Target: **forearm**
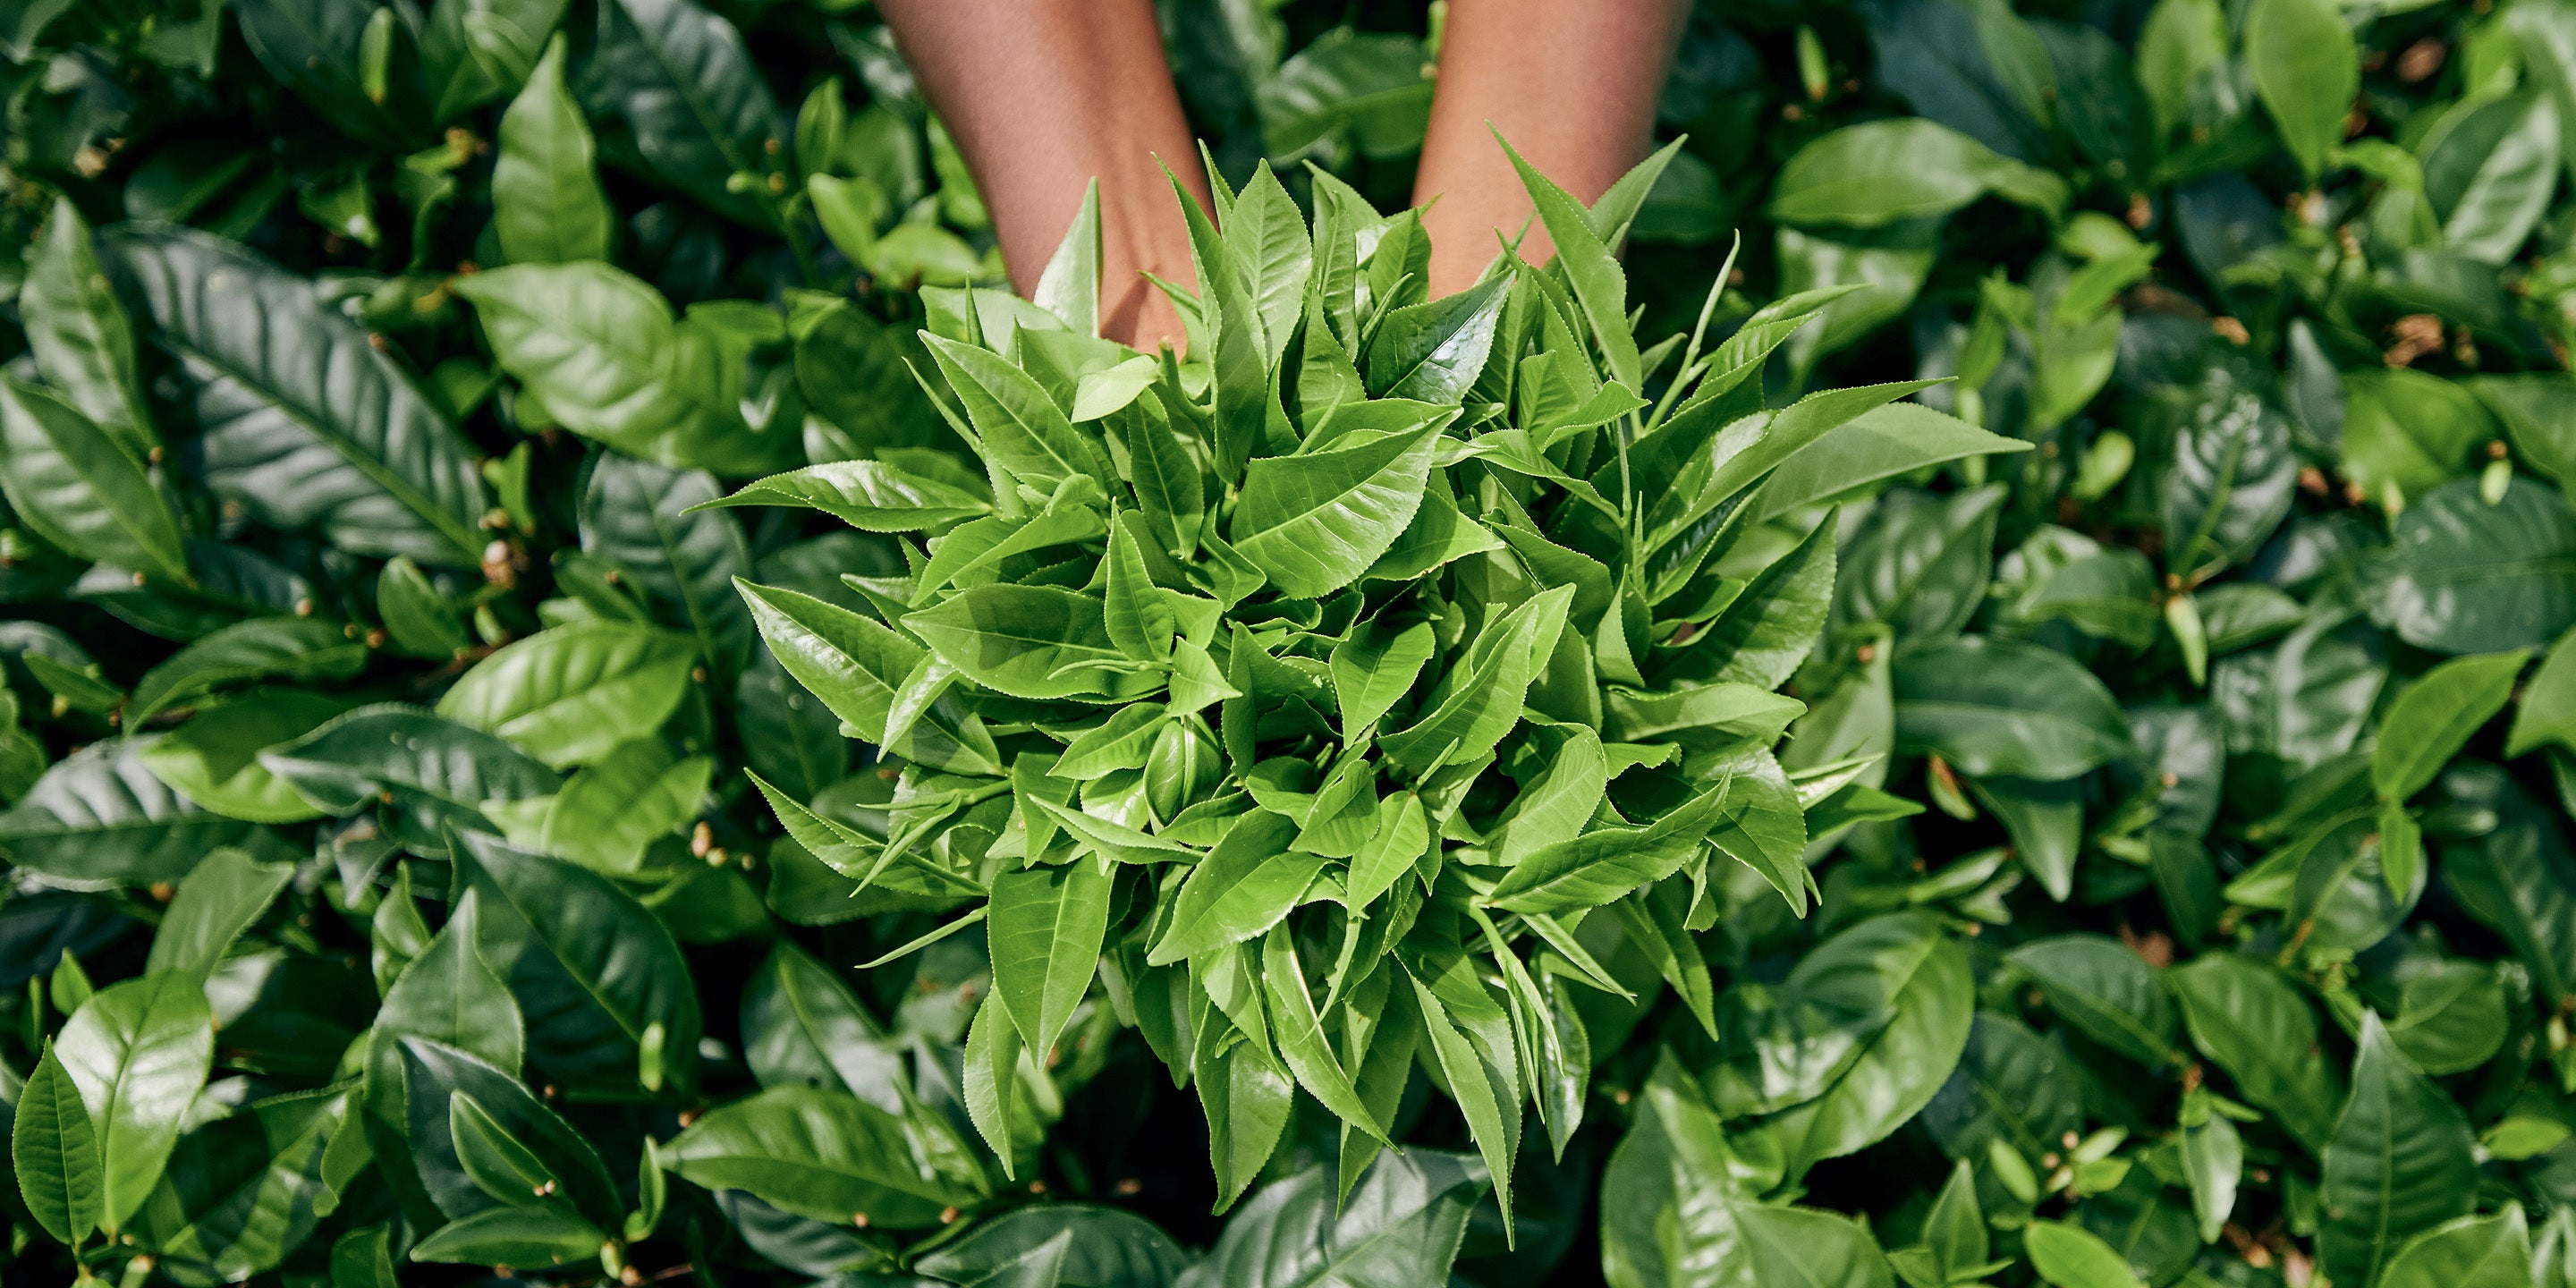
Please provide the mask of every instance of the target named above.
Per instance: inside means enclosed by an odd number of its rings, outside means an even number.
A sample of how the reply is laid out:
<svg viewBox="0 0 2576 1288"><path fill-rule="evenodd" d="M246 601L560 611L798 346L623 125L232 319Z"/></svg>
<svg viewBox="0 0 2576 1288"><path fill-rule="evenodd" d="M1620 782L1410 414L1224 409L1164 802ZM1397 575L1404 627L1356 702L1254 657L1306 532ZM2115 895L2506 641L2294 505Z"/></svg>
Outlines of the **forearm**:
<svg viewBox="0 0 2576 1288"><path fill-rule="evenodd" d="M1158 339L1180 340L1177 322L1139 270L1192 285L1186 230L1157 160L1170 165L1200 201L1207 200L1192 138L1171 82L1151 0L882 0L880 8L974 175L987 206L1013 286L1026 295L1035 285L1095 177L1101 185L1103 256L1101 303L1104 333L1149 346Z"/></svg>
<svg viewBox="0 0 2576 1288"><path fill-rule="evenodd" d="M1499 131L1535 168L1587 203L1600 195L1649 150L1657 103L1689 0L1452 0L1440 50L1438 80L1415 193L1416 204L1438 200L1423 218L1433 245L1429 284L1435 296L1466 288L1498 249L1496 230L1509 237L1529 221L1534 209L1491 131ZM1521 249L1534 262L1552 253L1544 230L1533 224Z"/></svg>

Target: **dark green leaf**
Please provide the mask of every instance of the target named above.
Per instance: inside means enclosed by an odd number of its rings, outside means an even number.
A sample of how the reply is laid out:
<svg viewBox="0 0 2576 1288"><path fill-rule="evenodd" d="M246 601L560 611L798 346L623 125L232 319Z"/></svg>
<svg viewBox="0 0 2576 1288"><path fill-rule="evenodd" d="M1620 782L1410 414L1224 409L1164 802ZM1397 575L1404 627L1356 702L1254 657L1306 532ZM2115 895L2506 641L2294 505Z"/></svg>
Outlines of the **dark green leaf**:
<svg viewBox="0 0 2576 1288"><path fill-rule="evenodd" d="M2271 1113L2292 1136L2311 1149L2323 1149L2333 1128L2333 1115L2343 1096L2336 1078L2315 1057L2317 1026L2311 1007L2275 969L2234 953L2211 953L2177 967L2165 975L2176 995L2194 1044L2233 1079L2238 1095Z"/></svg>
<svg viewBox="0 0 2576 1288"><path fill-rule="evenodd" d="M72 201L58 200L46 222L43 239L30 256L19 305L38 368L65 400L137 457L146 457L160 441L143 396L132 325L102 271L89 225Z"/></svg>
<svg viewBox="0 0 2576 1288"><path fill-rule="evenodd" d="M179 357L192 379L206 481L219 496L276 529L316 531L351 553L410 556L425 563L475 565L485 542L477 533L488 502L468 446L447 417L353 320L323 307L309 283L230 243L192 231L120 231L102 244L102 256L149 308L163 344Z"/></svg>
<svg viewBox="0 0 2576 1288"><path fill-rule="evenodd" d="M620 569L658 623L697 634L701 650L719 677L729 680L744 667L754 640L753 622L733 589L733 580L750 574L751 557L740 526L729 514L689 511L719 494L713 480L705 473L677 471L612 455L594 458L580 506L582 549Z"/></svg>
<svg viewBox="0 0 2576 1288"><path fill-rule="evenodd" d="M2146 1065L2162 1064L2177 1056L2173 1043L2176 1025L2173 1005L2149 963L2115 940L2099 935L2071 934L2033 941L2015 949L2010 957L2047 998L2051 1008L2090 1037Z"/></svg>
<svg viewBox="0 0 2576 1288"><path fill-rule="evenodd" d="M222 628L194 641L144 676L129 702L128 719L139 723L169 708L194 701L227 686L265 679L298 681L345 680L357 675L365 667L369 649L338 624L311 617L257 618Z"/></svg>
<svg viewBox="0 0 2576 1288"><path fill-rule="evenodd" d="M2494 505L2483 500L2473 480L2447 483L2406 508L2392 527L2389 569L2372 608L2373 616L2413 645L2445 653L2485 653L2544 646L2576 621L2576 522L2555 488L2517 478Z"/></svg>
<svg viewBox="0 0 2576 1288"><path fill-rule="evenodd" d="M938 1225L944 1211L975 1202L980 1196L967 1177L931 1172L918 1159L907 1120L842 1092L781 1086L709 1112L658 1151L666 1169L708 1189L742 1189L785 1211L842 1224L864 1215L869 1225L901 1230Z"/></svg>
<svg viewBox="0 0 2576 1288"><path fill-rule="evenodd" d="M1894 672L1897 735L1901 749L1936 752L1971 776L2001 774L2052 782L2137 754L2125 722L2103 684L2062 653L2007 640L1971 637L1902 657Z"/></svg>
<svg viewBox="0 0 2576 1288"><path fill-rule="evenodd" d="M19 1090L11 1136L11 1157L23 1201L41 1226L60 1243L78 1244L101 1224L104 1205L103 1166L96 1132L79 1090L48 1042L33 1072Z"/></svg>
<svg viewBox="0 0 2576 1288"><path fill-rule="evenodd" d="M56 763L8 810L0 813L0 849L18 866L72 880L137 883L174 880L186 874L203 855L219 846L240 843L258 832L257 827L209 812L165 785L148 765L159 739L149 736L99 742Z"/></svg>
<svg viewBox="0 0 2576 1288"><path fill-rule="evenodd" d="M698 656L696 642L684 635L626 622L598 620L570 623L510 644L475 665L439 700L439 715L498 735L557 768L597 761L622 743L654 732L682 701Z"/></svg>
<svg viewBox="0 0 2576 1288"><path fill-rule="evenodd" d="M2477 1182L2470 1131L2457 1106L2401 1053L2374 1012L2364 1014L2352 1076L2352 1093L2322 1153L2320 1254L2327 1272L2354 1282L2375 1282L2406 1238L2467 1212L2475 1201Z"/></svg>
<svg viewBox="0 0 2576 1288"><path fill-rule="evenodd" d="M732 190L728 182L736 172L767 173L769 157L791 132L735 25L691 0L612 0L599 8L599 39L575 89L592 115L618 126L614 133L603 132L602 146L616 163L643 170L734 219L764 229L777 226L768 203Z"/></svg>
<svg viewBox="0 0 2576 1288"><path fill-rule="evenodd" d="M19 519L44 538L74 556L185 582L190 577L177 520L131 449L49 390L0 378L0 484Z"/></svg>
<svg viewBox="0 0 2576 1288"><path fill-rule="evenodd" d="M530 1060L561 1080L620 1089L646 1074L640 1059L649 1040L660 1043L661 1078L684 1091L694 1084L701 1024L698 999L684 958L661 922L608 880L566 862L525 853L480 836L467 836L459 854L463 880L479 898L476 950L508 982L528 1017Z"/></svg>

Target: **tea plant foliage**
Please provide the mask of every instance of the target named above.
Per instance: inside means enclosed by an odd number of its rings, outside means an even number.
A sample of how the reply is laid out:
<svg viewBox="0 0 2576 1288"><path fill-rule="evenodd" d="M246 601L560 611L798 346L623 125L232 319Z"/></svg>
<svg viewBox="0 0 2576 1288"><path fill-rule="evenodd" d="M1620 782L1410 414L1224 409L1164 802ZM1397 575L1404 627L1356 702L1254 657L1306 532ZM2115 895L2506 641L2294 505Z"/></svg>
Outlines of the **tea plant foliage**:
<svg viewBox="0 0 2576 1288"><path fill-rule="evenodd" d="M1782 469L1812 451L1889 472L2020 445L1960 425L1913 442L1869 435L1920 382L1821 392L1770 411L1756 379L1770 348L1826 302L1784 299L1735 342L1662 348L1679 373L1651 407L1612 243L1654 181L1660 157L1587 209L1532 172L1530 190L1561 252L1546 272L1504 253L1483 285L1444 300L1423 298L1418 215L1381 216L1354 190L1321 176L1313 228L1265 164L1236 192L1216 173L1224 233L1190 209L1198 295L1179 297L1209 364L1202 394L1176 364L1089 335L1090 323L988 291L932 296L928 344L980 472L931 456L821 465L755 482L716 505L808 505L866 531L931 533L899 576L852 578L874 615L782 587L741 586L765 640L792 677L888 760L882 837L760 783L790 834L858 889L967 906L990 946L993 983L967 1035L966 1096L976 1126L1011 1175L1024 1052L1046 1065L1096 973L1107 970L1157 1057L1202 1100L1222 1202L1231 1203L1274 1149L1298 1089L1340 1118L1345 1190L1384 1146L1412 1062L1439 1071L1510 1213L1509 1174L1526 1127L1561 1151L1585 1112L1589 1039L1571 989L1634 997L1582 944L1587 920L1615 917L1718 1032L1691 928L1709 916L1708 887L1741 865L1804 916L1816 890L1804 860L1810 806L1843 820L1891 810L1890 798L1854 781L1872 755L1787 771L1771 750L1804 705L1777 694L1826 615L1834 578L1829 527L1783 550L1740 547L1753 516L1815 507L1838 488ZM1095 223L1087 211L1058 257L1073 300L1097 298ZM1901 1103L1836 1126L1802 1161L1850 1152L1902 1121ZM1926 1038L1931 1061L1954 1059L1964 1022ZM1917 1069L1906 1097L1927 1099L1938 1080Z"/></svg>
<svg viewBox="0 0 2576 1288"><path fill-rule="evenodd" d="M2472 4L1701 4L1680 33L1651 160L1588 204L1520 165L1549 255L1505 237L1476 287L1434 300L1411 186L1444 19L1417 6L1158 5L1215 203L1166 205L1193 248L1180 347L1143 353L1099 337L1103 214L1087 200L1027 300L1010 294L976 185L889 33L863 5L686 0L0 2L0 859L0 1101L9 1105L7 1280L347 1287L472 1282L1140 1285L1469 1284L2565 1288L2576 1260L2576 863L2566 844L2576 745L2576 383L2576 10L2560 0Z"/></svg>

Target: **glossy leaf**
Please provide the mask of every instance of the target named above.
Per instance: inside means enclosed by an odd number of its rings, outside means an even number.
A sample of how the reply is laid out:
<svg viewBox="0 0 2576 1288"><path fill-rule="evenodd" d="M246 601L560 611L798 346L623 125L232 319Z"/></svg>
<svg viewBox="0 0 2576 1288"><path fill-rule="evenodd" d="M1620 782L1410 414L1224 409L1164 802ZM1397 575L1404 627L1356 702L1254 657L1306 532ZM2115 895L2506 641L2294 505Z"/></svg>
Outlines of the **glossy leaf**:
<svg viewBox="0 0 2576 1288"><path fill-rule="evenodd" d="M2171 1003L2149 965L2118 942L2102 936L2068 935L2033 941L2015 950L2012 957L2060 1014L2092 1038L2146 1065L2160 1064L2174 1057L2175 1014Z"/></svg>
<svg viewBox="0 0 2576 1288"><path fill-rule="evenodd" d="M483 962L509 983L527 1016L530 1061L562 1078L612 1087L646 1077L643 1050L658 1043L663 1078L684 1089L694 1083L700 1018L699 999L678 947L663 924L610 881L564 861L521 852L485 837L471 836L461 848L460 869L479 902L475 946Z"/></svg>
<svg viewBox="0 0 2576 1288"><path fill-rule="evenodd" d="M657 1151L664 1168L708 1189L742 1189L785 1211L840 1224L864 1213L868 1224L900 1229L938 1225L942 1211L976 1201L980 1196L965 1178L927 1173L916 1160L906 1120L844 1093L800 1087L779 1087L713 1110Z"/></svg>
<svg viewBox="0 0 2576 1288"><path fill-rule="evenodd" d="M1029 1050L1049 1052L1090 986L1109 916L1110 876L1099 861L1078 858L1074 863L1001 874L994 879L986 935L992 951L995 987Z"/></svg>
<svg viewBox="0 0 2576 1288"><path fill-rule="evenodd" d="M2475 1197L2475 1167L2469 1130L2458 1108L2398 1050L2375 1012L2364 1016L2352 1076L2352 1093L2322 1153L2320 1252L2329 1271L2363 1283L2378 1280L2401 1244L2412 1235L2467 1212Z"/></svg>
<svg viewBox="0 0 2576 1288"><path fill-rule="evenodd" d="M737 28L720 15L689 0L616 0L600 14L601 42L575 88L594 119L605 118L621 127L612 136L603 130L603 151L621 164L640 168L730 217L757 227L775 226L764 204L731 190L727 181L738 171L762 172L764 157L790 133Z"/></svg>
<svg viewBox="0 0 2576 1288"><path fill-rule="evenodd" d="M766 473L791 463L801 446L782 427L763 431L745 423L740 409L741 359L715 331L694 319L677 319L653 287L602 262L582 260L571 262L522 262L461 279L454 290L472 304L500 365L540 399L563 426L628 454L680 469L709 468L737 475Z"/></svg>
<svg viewBox="0 0 2576 1288"><path fill-rule="evenodd" d="M1415 514L1438 433L1438 421L1369 442L1295 457L1254 460L1248 470L1231 529L1232 544L1245 558L1262 570L1283 595L1317 599L1350 583L1386 553Z"/></svg>
<svg viewBox="0 0 2576 1288"><path fill-rule="evenodd" d="M20 518L44 538L74 556L184 581L190 577L177 520L128 446L45 389L12 381L0 381L0 488Z"/></svg>
<svg viewBox="0 0 2576 1288"><path fill-rule="evenodd" d="M133 326L102 270L91 227L72 201L58 199L47 219L44 237L30 257L20 303L28 341L39 369L64 400L136 457L146 457L161 442L143 395Z"/></svg>
<svg viewBox="0 0 2576 1288"><path fill-rule="evenodd" d="M78 1089L49 1043L19 1093L11 1137L11 1157L23 1201L45 1231L60 1242L77 1245L102 1223L104 1206L103 1167L97 1133Z"/></svg>
<svg viewBox="0 0 2576 1288"><path fill-rule="evenodd" d="M307 283L233 244L189 230L120 232L101 243L101 256L147 304L162 343L179 358L191 377L207 482L217 494L277 529L316 531L344 549L371 555L405 555L425 563L473 565L484 543L477 533L488 499L466 444L450 420L349 318L323 308Z"/></svg>
<svg viewBox="0 0 2576 1288"><path fill-rule="evenodd" d="M104 1176L98 1224L111 1235L125 1226L158 1183L185 1119L205 1083L213 1057L215 1034L205 993L195 973L173 970L119 983L94 994L66 1024L54 1047L61 1067L78 1089L94 1130Z"/></svg>
<svg viewBox="0 0 2576 1288"><path fill-rule="evenodd" d="M141 678L129 703L129 718L140 722L167 709L194 701L231 685L269 679L310 682L351 679L366 666L368 648L334 623L309 617L257 618L225 627L192 642Z"/></svg>
<svg viewBox="0 0 2576 1288"><path fill-rule="evenodd" d="M1948 762L1970 775L2000 774L2051 782L2136 754L2124 722L2102 684L2061 653L2003 640L1969 638L1914 654L1896 668L1894 681L1898 745L1941 753Z"/></svg>
<svg viewBox="0 0 2576 1288"><path fill-rule="evenodd" d="M2229 1075L2241 1096L2274 1115L2291 1135L2314 1150L2327 1143L2342 1094L2337 1079L2312 1056L2317 1028L2313 1010L2286 980L2269 967L2237 954L2213 952L2167 974L2195 1045Z"/></svg>
<svg viewBox="0 0 2576 1288"><path fill-rule="evenodd" d="M226 848L212 853L189 874L154 937L144 971L151 976L169 970L204 980L217 968L236 939L265 913L294 876L293 864L258 861L242 850Z"/></svg>
<svg viewBox="0 0 2576 1288"><path fill-rule="evenodd" d="M75 880L149 883L182 877L212 848L241 842L255 834L255 826L212 813L165 785L147 758L158 743L149 737L98 743L53 764L0 819L0 849L18 866Z"/></svg>
<svg viewBox="0 0 2576 1288"><path fill-rule="evenodd" d="M505 255L519 263L553 263L606 258L611 244L611 212L595 173L593 137L564 81L564 45L559 38L545 47L501 121L493 175L494 235ZM495 27L508 21L496 13ZM465 8L452 2L441 10Z"/></svg>
<svg viewBox="0 0 2576 1288"><path fill-rule="evenodd" d="M2554 488L2517 480L2494 505L2484 502L2472 480L2459 480L2437 489L2400 515L2392 530L2391 572L2373 606L2373 614L2410 644L2445 653L2485 653L2544 646L2576 619L2576 524Z"/></svg>
<svg viewBox="0 0 2576 1288"><path fill-rule="evenodd" d="M630 580L655 622L697 635L702 653L717 676L729 677L742 670L754 641L754 623L732 588L733 579L749 574L751 555L738 522L722 513L690 513L692 507L717 495L713 479L702 473L673 470L612 455L600 457L590 466L580 511L582 550L609 562Z"/></svg>
<svg viewBox="0 0 2576 1288"><path fill-rule="evenodd" d="M605 620L571 623L513 643L471 667L439 701L439 715L496 734L557 768L595 761L620 744L655 731L686 696L690 672L699 659L695 642L686 636L630 623Z"/></svg>

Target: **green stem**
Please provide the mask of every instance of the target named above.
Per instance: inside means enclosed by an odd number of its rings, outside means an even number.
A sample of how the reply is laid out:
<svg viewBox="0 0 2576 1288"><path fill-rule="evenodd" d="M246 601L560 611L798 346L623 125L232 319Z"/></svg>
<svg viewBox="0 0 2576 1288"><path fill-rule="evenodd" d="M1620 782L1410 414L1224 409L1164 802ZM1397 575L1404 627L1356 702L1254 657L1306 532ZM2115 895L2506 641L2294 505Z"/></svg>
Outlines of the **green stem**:
<svg viewBox="0 0 2576 1288"><path fill-rule="evenodd" d="M798 269L801 281L807 288L816 288L820 282L819 267L801 225L804 221L792 217L782 208L777 213L779 222Z"/></svg>

